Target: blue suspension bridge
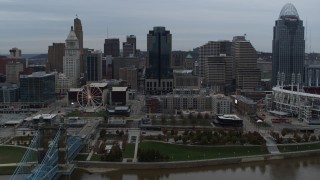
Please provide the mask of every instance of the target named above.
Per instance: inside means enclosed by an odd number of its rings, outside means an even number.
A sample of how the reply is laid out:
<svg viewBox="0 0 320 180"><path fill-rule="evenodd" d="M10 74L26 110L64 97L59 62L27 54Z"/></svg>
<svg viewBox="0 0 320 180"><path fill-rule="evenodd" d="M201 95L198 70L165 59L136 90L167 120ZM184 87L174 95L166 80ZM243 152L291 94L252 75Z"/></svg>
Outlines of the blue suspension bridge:
<svg viewBox="0 0 320 180"><path fill-rule="evenodd" d="M68 162L72 161L83 148L85 145L83 142L81 137L77 136L71 136L67 137L66 129L62 124L57 127L39 127L20 163L18 165L14 173L9 180L44 180L42 179L51 180L58 179L61 177L65 177L70 175L74 169L74 165Z"/></svg>

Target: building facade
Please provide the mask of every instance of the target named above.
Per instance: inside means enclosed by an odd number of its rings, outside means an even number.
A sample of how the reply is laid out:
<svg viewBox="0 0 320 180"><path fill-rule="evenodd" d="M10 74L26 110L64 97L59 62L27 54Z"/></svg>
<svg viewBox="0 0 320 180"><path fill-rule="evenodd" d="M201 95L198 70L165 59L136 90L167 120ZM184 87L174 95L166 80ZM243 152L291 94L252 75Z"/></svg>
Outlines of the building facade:
<svg viewBox="0 0 320 180"><path fill-rule="evenodd" d="M208 74L208 70L206 67L208 62L207 61L207 57L210 56L219 56L222 54L226 56L230 56L231 52L231 42L229 41L209 41L209 42L202 46L200 46L199 51L198 63L199 69L199 76L203 79L203 83L205 84L207 83L206 74Z"/></svg>
<svg viewBox="0 0 320 180"><path fill-rule="evenodd" d="M120 55L120 43L119 39L115 38L108 38L110 39L105 39L104 48L104 56L111 55L109 56L115 57L119 57Z"/></svg>
<svg viewBox="0 0 320 180"><path fill-rule="evenodd" d="M100 81L102 78L102 53L103 52L99 51L88 50L84 52L84 54L83 58L85 62L85 76L87 81Z"/></svg>
<svg viewBox="0 0 320 180"><path fill-rule="evenodd" d="M0 103L7 103L18 102L20 98L20 91L19 87L16 84L2 83L0 85Z"/></svg>
<svg viewBox="0 0 320 180"><path fill-rule="evenodd" d="M53 43L51 47L50 45L48 48L48 59L47 68L49 71L50 72L57 71L58 73L62 73L63 71L63 58L65 54L65 43Z"/></svg>
<svg viewBox="0 0 320 180"><path fill-rule="evenodd" d="M236 82L236 87L240 89L254 89L260 84L261 78L261 73L257 67L257 53L255 49L252 45L250 41L246 40L245 36L236 36L233 38L232 45L233 67L233 73L232 73Z"/></svg>
<svg viewBox="0 0 320 180"><path fill-rule="evenodd" d="M18 62L10 62L6 64L6 81L7 83L18 84L19 82L19 75L22 71L23 73L24 67L23 69L23 64Z"/></svg>
<svg viewBox="0 0 320 180"><path fill-rule="evenodd" d="M28 103L30 106L39 107L44 107L54 100L55 98L55 74L53 73L47 74L44 72L37 72L30 75L20 75L20 101L24 103Z"/></svg>
<svg viewBox="0 0 320 180"><path fill-rule="evenodd" d="M82 76L85 72L84 68L83 53L84 53L83 50L83 32L81 20L78 17L74 19L74 31L77 37L79 43L80 55L80 73Z"/></svg>
<svg viewBox="0 0 320 180"><path fill-rule="evenodd" d="M133 57L121 58L123 57L119 57L117 58L113 58L112 63L112 67L113 79L119 79L119 72L120 68L128 67L132 67L132 66L138 69L139 68L140 60L137 58Z"/></svg>
<svg viewBox="0 0 320 180"><path fill-rule="evenodd" d="M304 30L303 21L299 17L298 13L295 7L291 3L287 3L282 9L280 13L279 18L275 23L273 30L272 53L273 53L272 72L272 82L274 86L278 84L278 74L283 75L282 82L284 77L284 84L289 85L291 82L292 74L295 74L296 78L299 73L303 80L304 70L305 44L304 35Z"/></svg>
<svg viewBox="0 0 320 180"><path fill-rule="evenodd" d="M137 90L138 88L138 83L137 78L138 80L137 67L136 69L133 65L132 67L124 67L119 69L119 79L127 81L127 84L130 89L132 89Z"/></svg>
<svg viewBox="0 0 320 180"><path fill-rule="evenodd" d="M166 30L165 27L154 27L153 30L149 31L147 38L147 43L148 59L146 67L147 67L146 71L145 90L146 94L165 94L172 91L173 76L173 72L171 67L172 37L170 31Z"/></svg>
<svg viewBox="0 0 320 180"><path fill-rule="evenodd" d="M65 55L63 59L63 73L70 79L72 87L78 87L80 75L80 55L79 42L73 29L73 27L72 26L69 34L66 40Z"/></svg>
<svg viewBox="0 0 320 180"><path fill-rule="evenodd" d="M136 55L136 36L132 35L130 35L126 37L126 42L123 42L123 57L135 57Z"/></svg>

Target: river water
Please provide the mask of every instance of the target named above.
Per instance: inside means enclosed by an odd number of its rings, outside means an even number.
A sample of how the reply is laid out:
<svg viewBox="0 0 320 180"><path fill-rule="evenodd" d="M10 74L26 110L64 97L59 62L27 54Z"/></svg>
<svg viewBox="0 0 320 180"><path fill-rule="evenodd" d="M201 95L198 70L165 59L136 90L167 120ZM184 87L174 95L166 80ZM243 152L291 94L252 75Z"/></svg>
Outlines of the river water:
<svg viewBox="0 0 320 180"><path fill-rule="evenodd" d="M220 180L288 180L320 180L320 157L315 157L311 158L301 158L286 160L279 160L266 162L238 164L218 166L195 168L169 169L145 170L126 170L112 171L104 173L98 173L90 174L82 172L75 172L70 179L75 180L100 180L104 179L117 180L204 180L208 179L213 180L213 179Z"/></svg>

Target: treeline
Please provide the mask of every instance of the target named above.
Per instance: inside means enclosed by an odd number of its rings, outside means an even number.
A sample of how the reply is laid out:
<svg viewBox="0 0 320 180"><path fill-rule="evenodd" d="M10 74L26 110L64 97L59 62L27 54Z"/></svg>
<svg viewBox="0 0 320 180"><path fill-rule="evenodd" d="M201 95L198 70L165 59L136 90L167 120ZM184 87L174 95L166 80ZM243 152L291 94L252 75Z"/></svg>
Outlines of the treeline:
<svg viewBox="0 0 320 180"><path fill-rule="evenodd" d="M169 160L169 156L161 154L159 151L160 150L150 149L143 149L139 148L138 151L137 155L138 157L138 161L141 162L156 162L167 161Z"/></svg>

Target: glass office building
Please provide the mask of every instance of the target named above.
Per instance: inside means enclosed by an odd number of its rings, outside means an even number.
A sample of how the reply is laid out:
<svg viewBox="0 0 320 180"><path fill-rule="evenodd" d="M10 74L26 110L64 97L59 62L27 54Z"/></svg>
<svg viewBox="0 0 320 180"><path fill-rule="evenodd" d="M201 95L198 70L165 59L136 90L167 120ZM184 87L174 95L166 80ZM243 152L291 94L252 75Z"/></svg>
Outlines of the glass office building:
<svg viewBox="0 0 320 180"><path fill-rule="evenodd" d="M44 107L55 99L55 77L54 73L47 74L44 72L36 72L30 75L20 75L20 101L26 103L28 103L32 108L32 106L37 107Z"/></svg>
<svg viewBox="0 0 320 180"><path fill-rule="evenodd" d="M287 3L282 9L280 13L279 18L275 23L273 31L273 47L272 78L273 85L277 85L278 74L285 75L284 84L291 84L292 74L294 74L296 80L299 73L301 76L301 80L303 80L304 70L304 59L305 49L304 30L303 21L299 17L298 13L296 9L293 4Z"/></svg>

